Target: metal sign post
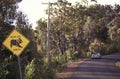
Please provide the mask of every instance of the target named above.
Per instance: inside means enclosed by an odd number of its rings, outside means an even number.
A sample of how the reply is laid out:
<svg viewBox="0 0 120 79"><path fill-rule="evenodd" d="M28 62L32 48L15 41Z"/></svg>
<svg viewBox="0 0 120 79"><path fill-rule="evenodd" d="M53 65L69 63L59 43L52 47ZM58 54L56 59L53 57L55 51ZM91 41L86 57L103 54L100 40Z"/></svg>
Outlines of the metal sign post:
<svg viewBox="0 0 120 79"><path fill-rule="evenodd" d="M20 57L18 55L18 64L20 76L20 79L22 79L22 73L21 68Z"/></svg>

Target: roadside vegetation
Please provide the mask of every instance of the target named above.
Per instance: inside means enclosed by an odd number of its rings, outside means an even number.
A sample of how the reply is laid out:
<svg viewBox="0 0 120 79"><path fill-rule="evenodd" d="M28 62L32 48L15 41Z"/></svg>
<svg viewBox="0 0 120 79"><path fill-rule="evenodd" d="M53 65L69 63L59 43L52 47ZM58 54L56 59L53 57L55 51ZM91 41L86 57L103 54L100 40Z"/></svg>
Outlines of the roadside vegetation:
<svg viewBox="0 0 120 79"><path fill-rule="evenodd" d="M17 4L23 0L19 0L17 3L16 0L1 0L0 3L0 79L20 79L19 76L17 57L6 48L2 45L2 43L12 30L16 28L19 31L26 37L30 40L30 43L20 56L21 60L21 64L23 79L52 79L55 75L55 73L60 72L65 66L65 64L84 57L90 57L91 55L94 51L98 51L103 55L115 53L120 51L120 5L117 4L113 6L109 5L103 5L97 4L88 6L87 4L88 4L87 0L83 0L83 1L85 5L81 4L82 3L77 3L73 5L67 1L59 2L57 2L50 7L50 37L49 41L50 45L49 58L49 65L46 61L46 45L47 23L47 19L41 18L38 20L36 30L33 30L31 24L29 24L27 17L23 12L16 10L19 8ZM92 0L90 1L95 1L96 3L96 0ZM120 66L120 63L116 64Z"/></svg>
<svg viewBox="0 0 120 79"><path fill-rule="evenodd" d="M114 64L120 69L120 61L118 61Z"/></svg>

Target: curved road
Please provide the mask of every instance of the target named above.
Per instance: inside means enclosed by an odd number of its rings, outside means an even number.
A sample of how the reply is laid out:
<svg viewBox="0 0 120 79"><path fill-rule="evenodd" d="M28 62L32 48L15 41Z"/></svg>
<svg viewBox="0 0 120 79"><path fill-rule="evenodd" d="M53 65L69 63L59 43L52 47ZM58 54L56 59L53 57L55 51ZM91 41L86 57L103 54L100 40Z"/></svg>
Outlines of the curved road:
<svg viewBox="0 0 120 79"><path fill-rule="evenodd" d="M89 59L79 60L67 66L67 68L62 72L57 74L57 77L54 79L120 79L120 69L119 69L115 66L115 62L118 61L120 61L120 53L116 53L118 54L106 55L108 56L103 56L102 59Z"/></svg>

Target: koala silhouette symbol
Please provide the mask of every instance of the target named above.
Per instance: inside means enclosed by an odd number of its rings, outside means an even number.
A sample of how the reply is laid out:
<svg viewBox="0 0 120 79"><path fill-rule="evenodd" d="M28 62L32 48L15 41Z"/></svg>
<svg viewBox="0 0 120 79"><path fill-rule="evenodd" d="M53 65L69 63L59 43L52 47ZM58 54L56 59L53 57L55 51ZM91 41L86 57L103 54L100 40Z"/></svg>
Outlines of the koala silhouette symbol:
<svg viewBox="0 0 120 79"><path fill-rule="evenodd" d="M17 39L12 39L10 42L10 47L15 46L22 48L22 46L20 45L23 41L19 38Z"/></svg>

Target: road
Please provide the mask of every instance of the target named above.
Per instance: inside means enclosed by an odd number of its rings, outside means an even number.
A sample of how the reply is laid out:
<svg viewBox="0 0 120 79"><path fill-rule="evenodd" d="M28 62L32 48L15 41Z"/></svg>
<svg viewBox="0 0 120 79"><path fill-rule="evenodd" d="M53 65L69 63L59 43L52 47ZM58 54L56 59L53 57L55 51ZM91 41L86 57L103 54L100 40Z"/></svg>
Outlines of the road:
<svg viewBox="0 0 120 79"><path fill-rule="evenodd" d="M108 56L103 56L102 59L89 59L79 60L75 62L72 62L74 63L68 65L66 69L62 72L57 74L57 77L54 79L120 79L120 69L119 69L115 66L115 62L119 60L120 62L120 53L116 53L118 54L106 55Z"/></svg>

